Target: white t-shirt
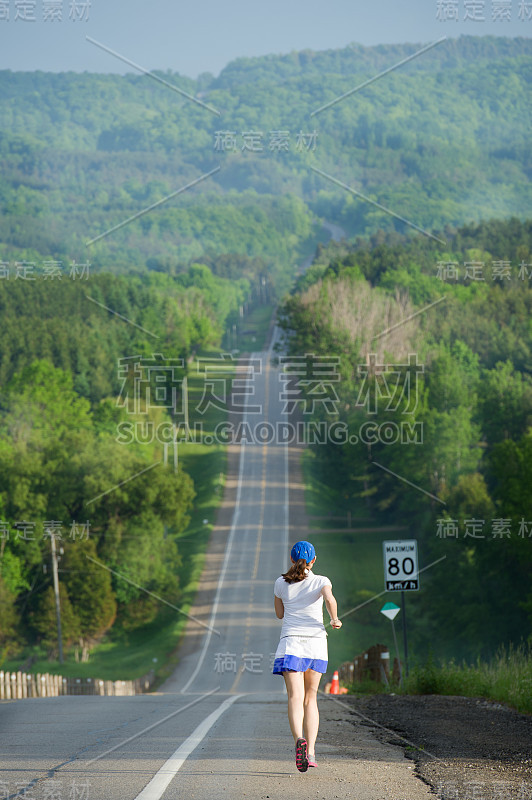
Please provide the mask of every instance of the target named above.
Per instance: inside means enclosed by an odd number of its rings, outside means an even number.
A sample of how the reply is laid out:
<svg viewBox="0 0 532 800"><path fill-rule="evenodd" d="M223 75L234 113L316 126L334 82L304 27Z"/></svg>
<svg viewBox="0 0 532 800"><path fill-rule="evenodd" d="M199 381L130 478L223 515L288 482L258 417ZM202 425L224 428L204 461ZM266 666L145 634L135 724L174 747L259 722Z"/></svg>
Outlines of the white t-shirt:
<svg viewBox="0 0 532 800"><path fill-rule="evenodd" d="M324 586L332 586L331 582L327 577L314 574L311 569L307 576L301 581L290 584L281 576L275 581L274 594L283 601L284 609L284 614L281 632L281 638L289 635L314 636L327 636L323 620L323 596L320 592Z"/></svg>

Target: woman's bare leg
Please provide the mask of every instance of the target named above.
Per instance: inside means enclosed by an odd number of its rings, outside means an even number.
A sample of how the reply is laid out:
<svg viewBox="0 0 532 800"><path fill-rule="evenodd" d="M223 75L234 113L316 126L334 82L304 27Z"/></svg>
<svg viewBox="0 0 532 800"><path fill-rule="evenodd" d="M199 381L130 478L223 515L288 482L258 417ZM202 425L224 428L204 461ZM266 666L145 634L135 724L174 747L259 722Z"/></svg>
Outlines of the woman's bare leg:
<svg viewBox="0 0 532 800"><path fill-rule="evenodd" d="M285 681L288 698L288 715L290 727L296 744L298 739L303 737L304 702L305 694L305 689L303 677L304 673L298 672L288 672L286 671L282 673Z"/></svg>
<svg viewBox="0 0 532 800"><path fill-rule="evenodd" d="M303 703L304 715L304 729L308 747L308 754L314 757L315 751L315 746L319 725L319 715L317 703L317 691L322 674L309 668L304 674L304 699Z"/></svg>

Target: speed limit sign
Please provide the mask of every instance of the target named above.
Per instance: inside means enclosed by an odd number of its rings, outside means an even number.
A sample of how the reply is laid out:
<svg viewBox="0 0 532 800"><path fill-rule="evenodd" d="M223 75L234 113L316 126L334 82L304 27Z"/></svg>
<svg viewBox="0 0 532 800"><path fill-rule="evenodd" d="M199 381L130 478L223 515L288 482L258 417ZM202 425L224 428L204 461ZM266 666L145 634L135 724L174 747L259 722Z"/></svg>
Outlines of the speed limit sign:
<svg viewBox="0 0 532 800"><path fill-rule="evenodd" d="M419 584L417 545L417 540L400 540L396 541L383 541L385 591L391 591L419 590Z"/></svg>

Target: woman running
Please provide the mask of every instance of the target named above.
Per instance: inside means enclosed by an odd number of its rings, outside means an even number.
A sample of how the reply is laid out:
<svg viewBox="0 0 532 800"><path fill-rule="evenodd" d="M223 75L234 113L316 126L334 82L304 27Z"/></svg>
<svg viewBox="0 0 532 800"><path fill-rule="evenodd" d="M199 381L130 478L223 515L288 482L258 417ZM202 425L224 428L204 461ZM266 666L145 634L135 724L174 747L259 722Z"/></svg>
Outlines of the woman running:
<svg viewBox="0 0 532 800"><path fill-rule="evenodd" d="M296 767L302 773L310 767L316 767L315 746L319 724L319 716L317 704L317 691L322 674L327 671L328 654L327 647L327 634L323 621L323 602L324 598L333 628L341 628L342 624L337 617L337 603L332 593L332 582L325 576L316 575L311 571L316 559L314 546L308 541L298 541L291 550L292 567L275 581L274 592L274 606L277 617L283 620L279 645L275 654L273 674L283 675L288 695L288 716L291 730L296 746Z"/></svg>

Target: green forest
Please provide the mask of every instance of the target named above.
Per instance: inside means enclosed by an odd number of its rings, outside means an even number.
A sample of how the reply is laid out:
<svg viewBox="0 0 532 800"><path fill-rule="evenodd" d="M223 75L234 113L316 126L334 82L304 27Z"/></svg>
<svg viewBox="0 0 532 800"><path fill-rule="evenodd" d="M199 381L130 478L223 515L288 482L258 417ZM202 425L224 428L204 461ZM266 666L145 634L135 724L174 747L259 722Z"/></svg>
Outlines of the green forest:
<svg viewBox="0 0 532 800"><path fill-rule="evenodd" d="M358 440L314 446L313 470L330 495L332 507L369 514L382 524L402 524L408 528L400 538L417 538L424 566L446 557L436 568L422 576L424 591L409 597L415 619L411 637L418 654L426 650L428 641L437 656L472 658L494 654L498 646L525 643L532 630L532 516L528 480L532 442L531 314L532 306L532 222L515 219L492 220L450 231L447 249L424 237L408 243L400 234L377 234L369 240L320 248L314 263L279 310L290 354L306 353L338 358L340 381L335 385L339 400L332 415L320 406L315 411L316 420L341 421ZM369 587L361 586L349 597L352 606L367 599Z"/></svg>
<svg viewBox="0 0 532 800"><path fill-rule="evenodd" d="M219 489L224 453L209 472L192 456L179 471L149 469L157 457L157 443L122 445L116 439L117 425L131 416L121 399L135 377L120 372L125 361L161 353L178 366L163 376L163 389L193 377L194 359L235 348L255 312L266 322L276 305L290 354L332 355L339 359L338 407L335 414L316 412L316 420L343 421L353 433L369 422L419 425L420 443L377 440L314 448L312 469L340 509L364 508L375 520L407 522L426 564L446 554L441 570L425 578L432 591L417 596L413 644L420 649L436 629L435 652L472 659L528 637L532 629L532 509L527 489L532 449L531 254L530 39L462 37L445 42L343 101L320 108L413 52L413 45L351 46L341 50L236 59L217 76L206 73L194 80L169 71L150 76L0 71L0 661L57 656L54 596L49 566L51 536L61 533L60 591L65 649L79 648L83 658L107 635L124 638L157 622L163 612L135 583L175 603L184 601L183 564L190 548L183 536L200 517L201 499ZM171 421L163 403L134 412L156 424ZM346 237L329 242L322 223L338 225ZM428 491L431 498L379 468L375 461ZM119 569L134 583L121 582L113 572ZM308 258L313 262L301 275L298 268ZM394 403L383 389L394 385ZM359 586L352 601L366 596Z"/></svg>
<svg viewBox="0 0 532 800"><path fill-rule="evenodd" d="M188 470L150 469L162 448L160 442L133 437L126 448L117 435L121 423L162 424L171 420L167 402L155 403L156 391L163 389L163 402L175 386L182 392L184 378L194 371L194 356L216 351L229 324L250 295L247 279L232 280L215 277L206 265L193 265L176 277L155 272L129 276L101 273L84 280L47 281L41 276L29 282L0 280L2 327L2 391L0 395L0 516L2 520L0 597L1 639L4 655L18 652L26 641L36 640L56 653L55 608L50 574L42 569L50 560L50 537L55 534L63 552L59 563L64 646L80 643L86 653L115 623L125 632L153 621L160 608L156 601L95 563L92 558L174 603L183 598L179 578L182 556L176 540L190 522L195 497L216 477L205 471L202 487L195 486ZM138 368L149 385L149 394L134 389ZM162 354L161 366L145 376L146 366L155 361L155 353ZM150 468L145 477L128 480ZM131 360L141 367L127 367Z"/></svg>
<svg viewBox="0 0 532 800"><path fill-rule="evenodd" d="M323 105L415 51L412 46L347 47L343 50L235 60L216 77L206 74L194 81L174 73L154 74L218 112L220 116L145 75L103 75L0 72L0 158L2 162L0 256L4 261L76 260L103 269L176 271L182 263L227 254L249 257L279 281L302 243L311 237L316 216L331 219L353 236L394 229L397 222L310 169L314 166L427 230L441 231L447 225L521 214L530 205L529 80L530 39L463 37L445 42L343 101L315 114ZM87 244L113 227L215 170L215 174L103 239Z"/></svg>

